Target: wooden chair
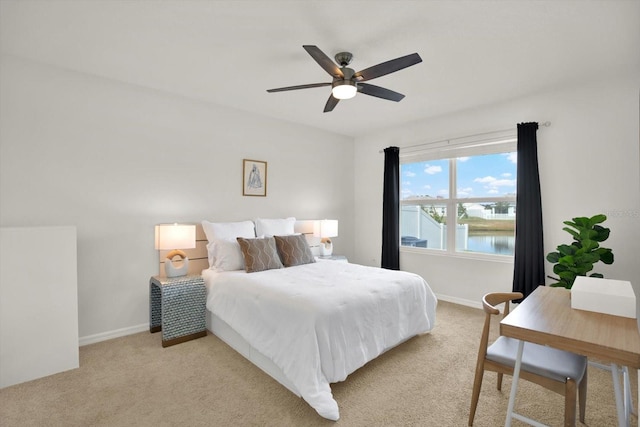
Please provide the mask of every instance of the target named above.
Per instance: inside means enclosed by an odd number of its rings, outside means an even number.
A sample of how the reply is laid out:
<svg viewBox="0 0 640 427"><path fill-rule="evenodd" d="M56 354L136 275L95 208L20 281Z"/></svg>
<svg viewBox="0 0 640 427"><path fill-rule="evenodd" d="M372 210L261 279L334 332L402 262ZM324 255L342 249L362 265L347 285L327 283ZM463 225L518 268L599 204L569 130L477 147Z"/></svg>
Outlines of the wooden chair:
<svg viewBox="0 0 640 427"><path fill-rule="evenodd" d="M580 410L580 421L584 423L585 414L587 379L587 358L583 356L541 345L525 342L523 352L520 378L540 385L565 397L565 426L575 426L576 416L576 392L578 389ZM497 372L497 389L501 390L503 374L513 375L518 344L518 340L501 336L492 344L488 345L491 317L501 313L495 306L505 303L503 318L509 313L509 301L523 298L523 294L518 292L511 293L488 293L483 298L483 308L486 315L479 348L468 425L472 427L482 384L484 371L490 371Z"/></svg>

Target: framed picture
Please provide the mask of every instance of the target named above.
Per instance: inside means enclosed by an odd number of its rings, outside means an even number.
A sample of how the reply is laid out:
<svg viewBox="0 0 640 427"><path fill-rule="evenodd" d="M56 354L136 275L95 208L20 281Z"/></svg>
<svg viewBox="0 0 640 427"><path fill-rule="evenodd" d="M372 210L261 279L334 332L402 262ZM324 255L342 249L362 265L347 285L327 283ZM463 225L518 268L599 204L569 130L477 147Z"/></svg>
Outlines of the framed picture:
<svg viewBox="0 0 640 427"><path fill-rule="evenodd" d="M267 162L247 159L243 159L243 196L266 196L267 188Z"/></svg>

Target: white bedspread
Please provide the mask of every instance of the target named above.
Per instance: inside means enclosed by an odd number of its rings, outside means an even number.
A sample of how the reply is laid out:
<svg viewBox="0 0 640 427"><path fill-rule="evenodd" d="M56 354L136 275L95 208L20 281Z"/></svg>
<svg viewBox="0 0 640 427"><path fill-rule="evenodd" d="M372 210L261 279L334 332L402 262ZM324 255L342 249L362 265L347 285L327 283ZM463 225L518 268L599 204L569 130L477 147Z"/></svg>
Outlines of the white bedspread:
<svg viewBox="0 0 640 427"><path fill-rule="evenodd" d="M339 419L338 406L332 395L329 383L345 380L348 375L385 351L415 335L429 331L434 327L437 299L425 281L415 274L333 261L321 261L313 264L248 274L242 271L216 273L209 283L207 308L221 318L255 348L274 362L295 386L305 400L323 417L333 420Z"/></svg>

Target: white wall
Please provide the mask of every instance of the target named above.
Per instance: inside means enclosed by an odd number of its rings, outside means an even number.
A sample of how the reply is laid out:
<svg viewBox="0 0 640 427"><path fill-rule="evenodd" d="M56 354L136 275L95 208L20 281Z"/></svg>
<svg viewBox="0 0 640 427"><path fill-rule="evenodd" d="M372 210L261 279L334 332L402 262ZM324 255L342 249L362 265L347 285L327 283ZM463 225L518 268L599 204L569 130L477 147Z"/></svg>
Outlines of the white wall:
<svg viewBox="0 0 640 427"><path fill-rule="evenodd" d="M340 220L340 236L334 239L335 252L353 257L353 141L349 138L92 76L59 69L3 54L0 65L0 226L75 225L78 233L78 280L79 336L83 338L107 335L113 331L144 329L148 323L148 279L158 271L157 253L154 249L154 224L164 222L226 221L294 216L300 219L333 218ZM242 197L242 158L268 161L268 197ZM45 252L40 257L56 257L57 253Z"/></svg>
<svg viewBox="0 0 640 427"><path fill-rule="evenodd" d="M78 280L79 332L80 338L145 327L148 323L148 277L157 272L157 253L153 248L153 225L160 222L213 220L226 221L260 217L339 218L340 236L334 239L335 253L347 255L352 262L380 266L383 149L507 128L523 121L552 121L552 127L539 129L538 136L545 230L545 254L569 239L562 229L562 221L578 215L608 214L612 235L605 245L614 249L616 260L612 266L598 267L609 278L639 281L640 226L640 158L638 136L638 76L611 76L595 82L411 124L355 139L355 144L348 138L139 87L54 68L3 54L0 65L0 226L76 225L78 232ZM511 289L512 264L402 252L401 268L421 274L441 298L476 305L484 292ZM268 196L264 198L241 196L242 157L268 161Z"/></svg>
<svg viewBox="0 0 640 427"><path fill-rule="evenodd" d="M381 215L383 155L378 151L390 145L404 146L514 127L518 122L549 121L553 124L538 131L538 147L544 222L545 254L555 249L558 244L571 242L570 235L562 230L562 222L576 216L590 216L600 213L608 214L608 220L603 224L611 229L611 237L602 245L613 249L616 261L610 266L597 266L607 278L640 281L640 194L639 103L640 73L623 76L603 76L600 80L521 99L419 122L358 138L355 146L356 254L354 262L379 265L381 240ZM423 276L442 299L477 305L484 293L491 291L511 291L513 263L491 262L406 252L401 252L401 269L415 272ZM552 265L546 263L546 274L552 274Z"/></svg>

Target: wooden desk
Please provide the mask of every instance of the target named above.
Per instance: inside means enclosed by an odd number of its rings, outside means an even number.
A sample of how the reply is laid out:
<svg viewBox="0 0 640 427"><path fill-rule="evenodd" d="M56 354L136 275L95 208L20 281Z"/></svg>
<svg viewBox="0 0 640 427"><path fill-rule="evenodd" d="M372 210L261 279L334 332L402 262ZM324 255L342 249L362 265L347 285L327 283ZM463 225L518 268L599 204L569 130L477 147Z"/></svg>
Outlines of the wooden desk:
<svg viewBox="0 0 640 427"><path fill-rule="evenodd" d="M628 421L623 405L618 373L618 365L640 369L640 337L636 320L634 319L575 309L571 309L570 291L563 288L554 288L540 286L531 294L506 317L500 322L500 334L521 340L517 362L514 371L513 382L509 404L509 411L505 425L510 425L519 374L523 341L545 345L594 358L611 363L615 373L613 376L619 425L624 426Z"/></svg>

